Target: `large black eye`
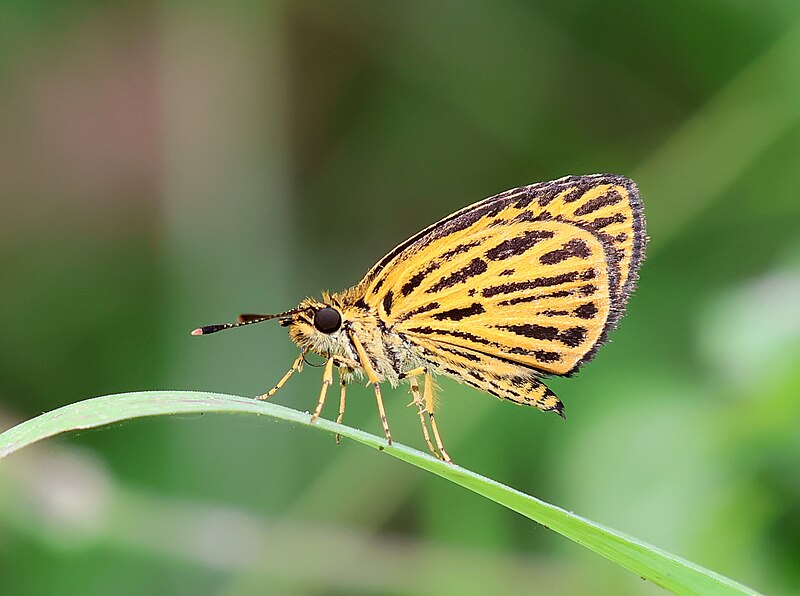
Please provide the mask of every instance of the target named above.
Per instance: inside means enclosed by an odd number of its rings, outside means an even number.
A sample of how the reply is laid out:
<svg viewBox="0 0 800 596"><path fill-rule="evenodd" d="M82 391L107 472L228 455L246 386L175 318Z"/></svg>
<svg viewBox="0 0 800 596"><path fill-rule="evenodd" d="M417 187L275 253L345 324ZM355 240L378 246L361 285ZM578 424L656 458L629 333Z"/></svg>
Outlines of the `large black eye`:
<svg viewBox="0 0 800 596"><path fill-rule="evenodd" d="M314 316L314 326L320 331L327 334L333 333L339 329L341 325L341 316L337 310L331 307L324 307L316 312Z"/></svg>

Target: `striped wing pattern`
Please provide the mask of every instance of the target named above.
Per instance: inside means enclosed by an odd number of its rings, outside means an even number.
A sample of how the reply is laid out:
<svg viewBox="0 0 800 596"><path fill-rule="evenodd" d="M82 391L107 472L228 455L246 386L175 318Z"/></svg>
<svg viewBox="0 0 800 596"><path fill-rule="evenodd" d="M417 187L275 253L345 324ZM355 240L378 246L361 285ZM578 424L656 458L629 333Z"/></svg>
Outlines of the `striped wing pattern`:
<svg viewBox="0 0 800 596"><path fill-rule="evenodd" d="M384 257L359 284L366 303L377 312L387 326L413 343L438 370L494 395L548 410L561 410L560 401L537 379L545 374L569 375L590 359L624 311L625 303L634 286L645 242L644 221L637 189L633 182L620 176L596 175L565 178L510 190L463 209L417 234Z"/></svg>

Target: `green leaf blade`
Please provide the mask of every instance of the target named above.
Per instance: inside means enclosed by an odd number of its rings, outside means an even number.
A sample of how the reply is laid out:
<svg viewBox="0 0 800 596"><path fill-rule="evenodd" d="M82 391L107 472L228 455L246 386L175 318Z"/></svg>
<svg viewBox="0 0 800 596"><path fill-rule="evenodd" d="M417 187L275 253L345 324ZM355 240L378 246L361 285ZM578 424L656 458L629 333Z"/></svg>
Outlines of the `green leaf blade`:
<svg viewBox="0 0 800 596"><path fill-rule="evenodd" d="M22 423L0 434L0 460L37 441L64 433L105 426L136 418L186 414L219 413L263 416L339 434L388 454L470 490L541 524L654 583L679 594L757 594L754 590L691 562L458 466L447 464L415 449L399 444L387 445L384 439L359 430L322 419L311 423L309 414L282 406L245 397L203 392L157 391L102 396L62 407Z"/></svg>

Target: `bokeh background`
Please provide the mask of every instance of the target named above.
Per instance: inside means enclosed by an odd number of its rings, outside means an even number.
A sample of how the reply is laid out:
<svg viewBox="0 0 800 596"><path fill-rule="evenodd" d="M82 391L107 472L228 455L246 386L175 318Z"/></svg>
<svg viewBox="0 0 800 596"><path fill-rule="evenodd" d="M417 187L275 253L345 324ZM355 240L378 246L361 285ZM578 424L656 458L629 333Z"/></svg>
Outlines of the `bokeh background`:
<svg viewBox="0 0 800 596"><path fill-rule="evenodd" d="M55 407L92 396L134 390L177 388L255 395L272 386L297 353L280 327L266 324L204 339L187 334L196 325L232 320L238 312L286 310L307 294L348 287L397 242L460 207L508 188L568 174L616 172L639 181L652 238L637 292L614 339L577 378L551 382L566 404L569 421L514 406L444 380L440 422L448 448L461 464L776 595L800 590L800 3L782 0L753 3L720 1L400 2L34 2L6 0L0 8L0 429ZM210 416L140 421L54 440L0 462L0 594L400 594L423 593L657 594L661 590L540 526L384 455L313 431L247 418ZM387 391L388 413L396 438L423 447L406 390ZM321 371L307 367L275 399L304 411L315 404ZM352 388L345 422L380 434L371 393Z"/></svg>

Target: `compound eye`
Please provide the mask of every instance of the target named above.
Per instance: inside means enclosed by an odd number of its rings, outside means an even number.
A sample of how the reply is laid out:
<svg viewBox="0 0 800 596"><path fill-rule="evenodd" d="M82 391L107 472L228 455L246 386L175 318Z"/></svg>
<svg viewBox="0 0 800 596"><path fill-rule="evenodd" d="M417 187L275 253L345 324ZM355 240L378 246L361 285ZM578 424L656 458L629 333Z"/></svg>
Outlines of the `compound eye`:
<svg viewBox="0 0 800 596"><path fill-rule="evenodd" d="M341 316L337 310L331 307L324 307L316 312L314 316L314 325L316 329L324 333L329 334L336 332L341 327Z"/></svg>

